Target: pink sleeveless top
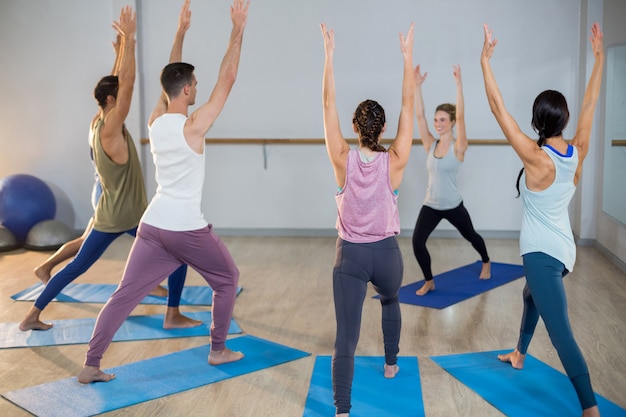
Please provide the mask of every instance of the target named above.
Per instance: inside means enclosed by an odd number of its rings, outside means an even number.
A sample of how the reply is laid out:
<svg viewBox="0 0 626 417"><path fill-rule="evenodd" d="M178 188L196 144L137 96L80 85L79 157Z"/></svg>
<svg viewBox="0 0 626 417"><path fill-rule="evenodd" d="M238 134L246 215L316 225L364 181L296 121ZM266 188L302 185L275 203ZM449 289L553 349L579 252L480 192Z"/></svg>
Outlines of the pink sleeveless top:
<svg viewBox="0 0 626 417"><path fill-rule="evenodd" d="M361 161L358 150L351 150L348 155L346 170L346 181L342 190L337 193L335 197L338 208L338 215L336 226L340 238L353 243L367 243L376 242L400 233L400 225L397 204L397 196L391 188L390 179L390 155L386 152L380 152L373 161L367 162Z"/></svg>

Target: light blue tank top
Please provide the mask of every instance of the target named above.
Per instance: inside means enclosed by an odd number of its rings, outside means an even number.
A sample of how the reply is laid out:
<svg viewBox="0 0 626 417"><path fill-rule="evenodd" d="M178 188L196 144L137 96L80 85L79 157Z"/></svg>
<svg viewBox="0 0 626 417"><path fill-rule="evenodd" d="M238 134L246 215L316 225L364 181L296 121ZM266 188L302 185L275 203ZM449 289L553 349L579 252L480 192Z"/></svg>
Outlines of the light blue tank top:
<svg viewBox="0 0 626 417"><path fill-rule="evenodd" d="M462 198L457 188L457 174L462 162L456 157L452 144L446 155L442 158L438 158L434 156L434 152L439 140L431 146L428 156L426 164L428 176L428 182L425 199L423 204L437 210L446 210L455 208L461 204Z"/></svg>
<svg viewBox="0 0 626 417"><path fill-rule="evenodd" d="M574 146L569 144L567 154L564 155L547 145L542 148L553 161L556 173L554 182L544 190L536 192L529 190L526 186L526 177L524 173L520 180L520 192L522 200L522 222L520 234L520 255L535 252L542 252L562 262L569 271L573 271L576 255L576 250L568 213L568 207L575 191L574 178L578 163L578 152Z"/></svg>

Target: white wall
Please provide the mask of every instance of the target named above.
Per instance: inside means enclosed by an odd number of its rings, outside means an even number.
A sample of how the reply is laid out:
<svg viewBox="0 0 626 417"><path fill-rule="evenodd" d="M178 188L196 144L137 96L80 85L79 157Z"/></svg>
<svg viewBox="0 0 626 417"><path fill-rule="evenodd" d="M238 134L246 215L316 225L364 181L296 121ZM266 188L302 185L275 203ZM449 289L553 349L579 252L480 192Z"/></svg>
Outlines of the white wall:
<svg viewBox="0 0 626 417"><path fill-rule="evenodd" d="M117 1L37 0L33 1L1 0L0 5L0 53L2 60L0 67L0 171L0 178L15 174L31 174L43 179L52 188L57 200L57 218L71 226L84 227L92 214L90 195L93 177L87 140L89 122L98 109L91 93L99 78L110 73L114 58L111 42L114 38L111 23L119 14L121 2ZM136 112L127 120L131 128L138 116Z"/></svg>
<svg viewBox="0 0 626 417"><path fill-rule="evenodd" d="M385 107L389 122L386 138L394 135L400 105L401 61L397 34L416 21L414 60L429 74L423 89L429 115L438 103L455 100L452 64L460 64L463 70L468 136L472 139L503 139L486 103L479 64L483 23L489 23L499 41L492 63L507 105L524 130L532 136L530 124L532 102L537 93L548 88L563 91L573 109L578 106L580 18L580 2L568 0L505 2L500 0L419 2L404 0L383 3L374 0L316 1L252 0L238 80L222 114L207 136L218 138L323 138L320 89L324 50L318 25L323 20L336 31L336 72L339 110L345 137L353 137L350 127L351 114L360 100L373 97ZM117 17L122 1L38 0L4 0L0 2L0 48L4 63L0 68L0 178L16 173L31 173L50 183L62 202L57 216L79 228L84 226L91 214L89 201L92 173L88 159L87 126L97 107L91 95L96 79L109 72L113 61L111 21ZM332 230L335 221L334 180L323 145L267 146L266 170L263 147L251 145L211 145L206 148L207 174L203 212L218 229ZM520 206L513 187L521 163L509 146L477 146L470 148L460 174L460 188L477 230L502 232L519 231ZM138 78L133 109L128 125L136 141L147 136L144 123L159 93L158 74L167 61L181 3L170 0L141 1L137 1L140 21ZM197 2L192 2L192 27L188 33L183 58L196 66L199 100L206 99L211 91L230 31L228 0ZM399 193L402 229L411 230L425 193L424 151L415 146ZM154 193L154 173L147 146L141 146L148 193ZM565 134L571 137L576 121L574 116Z"/></svg>
<svg viewBox="0 0 626 417"><path fill-rule="evenodd" d="M503 137L490 112L484 94L479 58L482 45L482 22L490 22L500 42L493 65L512 113L530 134L530 108L537 92L553 87L576 99L579 4L566 1L555 1L546 6L542 0L504 6L498 1L483 1L480 7L459 1L420 3L408 0L385 3L353 0L344 2L325 1L292 3L281 0L269 0L252 4L245 36L239 77L225 110L207 136L218 138L323 138L320 98L323 49L318 23L324 21L336 31L336 71L338 100L344 135L352 138L350 120L355 107L362 99L375 98L385 107L388 117L388 138L396 132L400 101L401 63L397 32L406 31L412 19L416 23L415 62L430 74L423 89L429 116L437 104L456 99L451 65L459 63L463 69L469 138L498 139ZM323 146L267 146L267 169L264 168L263 147L247 145L207 146L207 183L205 187L205 213L218 228L283 229L333 229L336 215L333 174ZM519 231L520 208L513 186L521 164L508 146L476 146L469 151L460 175L460 186L476 227L488 231ZM224 4L193 5L193 20L182 59L194 63L200 84L199 97L206 98L213 84L231 26ZM158 96L158 73L166 61L176 25L174 17L163 18L164 10L173 17L179 8L164 0L143 2L145 59L146 101L153 104ZM426 189L425 156L421 147L415 147L401 188L400 207L402 229L412 229ZM148 162L147 177L150 192L154 191L153 169ZM551 28L541 36L532 35L542 25ZM441 229L453 229L447 222Z"/></svg>
<svg viewBox="0 0 626 417"><path fill-rule="evenodd" d="M596 181L595 199L598 203L595 208L596 220L596 240L600 245L620 262L622 266L626 265L626 226L610 217L603 211L601 207L603 187L602 169L600 169ZM626 3L622 0L602 0L603 14L604 44L608 46L626 43L626 27L624 23L626 16ZM605 138L604 109L604 95L600 103L600 116L598 125L599 139L599 149L603 151ZM598 156L599 166L603 167L604 157L604 152L600 151ZM619 175L623 178L623 170L622 173L614 172L613 175ZM625 192L626 188L622 188L621 192Z"/></svg>

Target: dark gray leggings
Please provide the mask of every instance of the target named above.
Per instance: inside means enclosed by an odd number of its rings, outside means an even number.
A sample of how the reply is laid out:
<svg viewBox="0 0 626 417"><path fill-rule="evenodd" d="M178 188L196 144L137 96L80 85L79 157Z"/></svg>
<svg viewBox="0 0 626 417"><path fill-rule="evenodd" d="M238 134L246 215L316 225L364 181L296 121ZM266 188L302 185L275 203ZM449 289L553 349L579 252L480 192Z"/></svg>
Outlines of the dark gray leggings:
<svg viewBox="0 0 626 417"><path fill-rule="evenodd" d="M567 302L563 284L563 278L568 272L562 263L556 259L542 252L534 252L523 255L523 262L526 279L526 285L523 292L524 300L524 310L521 323L520 335L517 348L521 354L526 354L529 345L539 318L543 319L550 338L557 352L565 370L575 389L583 410L596 405L596 400L591 385L588 369L584 358L574 338L567 312Z"/></svg>
<svg viewBox="0 0 626 417"><path fill-rule="evenodd" d="M403 261L396 237L390 237L381 241L372 243L350 243L339 238L337 242L335 263L333 271L333 288L337 327L335 346L332 362L332 374L334 398L337 414L350 412L351 390L354 372L354 356L360 333L362 309L368 282L372 282L374 290L380 295L382 310L382 328L386 364L392 365L396 364L399 346L401 323L401 315L398 297L398 292L402 282L403 272Z"/></svg>
<svg viewBox="0 0 626 417"><path fill-rule="evenodd" d="M468 212L461 201L460 205L455 208L447 210L437 210L427 206L423 206L420 211L412 237L412 241L414 254L423 273L425 281L429 281L433 279L431 267L431 258L426 246L427 239L434 230L441 220L446 219L460 232L463 237L471 243L473 247L480 255L483 263L489 262L489 258L484 240L475 230Z"/></svg>

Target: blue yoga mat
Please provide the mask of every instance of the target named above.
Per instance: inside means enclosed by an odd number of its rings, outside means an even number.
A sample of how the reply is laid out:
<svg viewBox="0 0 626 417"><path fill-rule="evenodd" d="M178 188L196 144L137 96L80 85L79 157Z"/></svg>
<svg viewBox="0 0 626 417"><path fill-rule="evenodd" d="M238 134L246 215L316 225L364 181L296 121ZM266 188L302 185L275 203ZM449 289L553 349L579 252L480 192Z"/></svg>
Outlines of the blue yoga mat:
<svg viewBox="0 0 626 417"><path fill-rule="evenodd" d="M44 346L76 344L88 343L95 325L96 318L83 318L78 319L54 320L54 327L46 331L21 331L18 327L19 323L0 323L0 348L10 348ZM157 339L202 336L206 336L210 334L211 312L185 312L184 315L193 319L201 320L204 324L192 328L163 330L163 314L140 316L130 316L123 324L114 337L112 341L123 341ZM241 329L235 321L231 320L229 334L241 333Z"/></svg>
<svg viewBox="0 0 626 417"><path fill-rule="evenodd" d="M106 303L109 298L117 288L117 284L99 284L77 283L69 283L63 290L53 301L66 302L99 303ZM208 285L206 286L185 286L181 295L180 305L198 305L211 306L213 291ZM35 301L46 286L40 282L26 289L11 296L12 299L18 301ZM158 297L149 295L142 300L141 304L150 304L165 305L167 301L166 297ZM238 286L237 295L241 292L242 288Z"/></svg>
<svg viewBox="0 0 626 417"><path fill-rule="evenodd" d="M423 280L401 287L399 293L399 301L403 303L433 308L442 309L515 280L525 275L523 266L519 265L491 262L491 278L487 280L478 279L482 266L482 261L477 262L434 276L435 282L435 290L421 296L416 295L416 291L424 284Z"/></svg>
<svg viewBox="0 0 626 417"><path fill-rule="evenodd" d="M494 351L430 357L441 367L508 417L579 417L581 413L579 401L568 377L555 369L527 354L525 360L523 370L515 370L512 366L497 359L498 354L511 352L510 350ZM602 417L626 417L626 410L611 402L598 394L595 394Z"/></svg>
<svg viewBox="0 0 626 417"><path fill-rule="evenodd" d="M242 351L246 356L240 361L213 367L207 363L210 346L206 345L112 368L104 371L116 374L116 378L108 383L81 384L73 377L27 388L3 393L2 396L26 410L40 417L74 417L91 416L107 412L249 373L305 357L308 353L249 335L228 340L227 345L230 349Z"/></svg>
<svg viewBox="0 0 626 417"><path fill-rule="evenodd" d="M424 417L424 413L417 357L398 357L397 365L401 368L395 378L387 379L383 377L384 357L370 357L356 356L355 361L355 370L352 391L350 417ZM335 415L335 409L333 397L331 367L331 356L317 356L315 364L303 417L326 417Z"/></svg>

